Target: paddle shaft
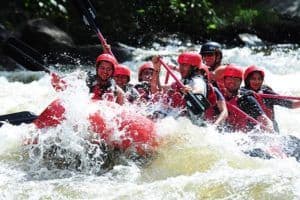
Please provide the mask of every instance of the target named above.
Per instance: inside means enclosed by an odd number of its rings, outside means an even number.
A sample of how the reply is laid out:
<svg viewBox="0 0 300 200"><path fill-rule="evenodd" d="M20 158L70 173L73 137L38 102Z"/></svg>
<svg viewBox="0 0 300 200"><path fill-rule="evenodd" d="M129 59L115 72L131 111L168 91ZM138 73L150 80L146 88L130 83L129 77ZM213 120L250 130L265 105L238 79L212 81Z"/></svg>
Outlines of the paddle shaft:
<svg viewBox="0 0 300 200"><path fill-rule="evenodd" d="M280 99L284 99L295 100L300 100L300 97L288 96L279 95L273 94L262 94L258 93L258 95L264 98Z"/></svg>
<svg viewBox="0 0 300 200"><path fill-rule="evenodd" d="M237 112L247 119L251 122L255 124L260 126L262 129L267 131L272 132L272 130L264 125L263 124L252 117L250 116L246 113L237 107L227 102L226 103L227 108L236 112Z"/></svg>
<svg viewBox="0 0 300 200"><path fill-rule="evenodd" d="M108 45L105 38L103 37L102 33L101 33L99 28L96 28L95 31L97 35L97 37L98 37L100 41L102 46L105 50L107 52L111 55L115 57L110 48L107 48Z"/></svg>
<svg viewBox="0 0 300 200"><path fill-rule="evenodd" d="M172 76L179 86L183 88L184 86L184 85L176 76L172 71L168 65L160 58L158 58L160 63L163 65L166 70L167 70L168 74Z"/></svg>
<svg viewBox="0 0 300 200"><path fill-rule="evenodd" d="M203 95L199 94L194 94L190 91L185 94L186 104L189 109L196 115L201 114L210 106L210 104L207 99ZM184 85L176 76L172 71L168 65L160 58L158 58L158 60L164 67L167 71L174 79L181 88L182 88L186 87Z"/></svg>
<svg viewBox="0 0 300 200"><path fill-rule="evenodd" d="M11 37L6 41L3 49L5 54L6 54L18 63L20 64L27 69L34 71L44 71L50 73L50 70L46 67L45 67L43 62L42 57L38 52L26 44L19 40Z"/></svg>
<svg viewBox="0 0 300 200"><path fill-rule="evenodd" d="M85 24L89 25L95 32L97 36L100 41L103 48L107 52L113 56L114 56L110 48L106 48L108 47L108 43L107 45L106 40L103 36L95 19L96 15L94 7L92 5L89 0L73 0L73 1L81 14L82 14Z"/></svg>

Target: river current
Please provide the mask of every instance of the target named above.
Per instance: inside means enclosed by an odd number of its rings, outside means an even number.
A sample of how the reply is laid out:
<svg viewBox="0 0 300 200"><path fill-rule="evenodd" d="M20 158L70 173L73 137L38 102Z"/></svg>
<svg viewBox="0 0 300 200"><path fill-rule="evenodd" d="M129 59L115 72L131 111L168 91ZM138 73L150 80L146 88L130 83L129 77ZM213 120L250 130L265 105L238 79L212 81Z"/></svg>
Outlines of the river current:
<svg viewBox="0 0 300 200"><path fill-rule="evenodd" d="M161 142L156 155L147 165L142 166L130 160L119 164L109 171L100 175L94 173L93 167L80 171L47 167L43 159L37 151L43 151L47 144L47 140L53 139L53 135L59 135L62 140L58 144L63 145L72 151L82 153L84 150L81 142L87 131L87 111L92 108L88 107L88 90L84 83L86 69L92 69L91 66L79 66L79 68L70 72L59 72L72 86L66 91L59 93L55 92L50 83L50 77L47 73L41 72L16 71L12 72L0 71L0 115L26 110L39 114L46 108L48 104L58 97L64 99L69 111L70 122L64 123L60 126L49 131L40 139L45 142L34 149L28 149L22 145L24 138L40 133L30 124L23 124L19 126L5 124L0 129L0 199L174 199L300 199L300 164L293 158L283 158L265 159L250 157L241 151L247 148L275 141L277 136L269 136L263 141L256 144L246 135L241 133L227 134L218 133L213 127L197 127L185 118L176 119L168 117L156 123ZM275 45L270 47L240 47L223 49L224 56L223 63L235 63L243 67L255 64L265 69L266 73L265 82L281 95L300 96L300 48L294 45ZM174 64L180 51L190 49L199 51L200 46L191 44L184 45L175 42L165 47L155 44L150 48L133 48L134 60L125 62L133 71L132 78L133 83L137 81L137 68L146 59L156 54L162 55L165 61ZM275 107L276 116L282 135L292 135L300 137L300 109L288 109L280 107ZM71 122L77 124L76 128L72 127ZM163 83L165 71L161 76ZM107 110L108 115L113 111Z"/></svg>

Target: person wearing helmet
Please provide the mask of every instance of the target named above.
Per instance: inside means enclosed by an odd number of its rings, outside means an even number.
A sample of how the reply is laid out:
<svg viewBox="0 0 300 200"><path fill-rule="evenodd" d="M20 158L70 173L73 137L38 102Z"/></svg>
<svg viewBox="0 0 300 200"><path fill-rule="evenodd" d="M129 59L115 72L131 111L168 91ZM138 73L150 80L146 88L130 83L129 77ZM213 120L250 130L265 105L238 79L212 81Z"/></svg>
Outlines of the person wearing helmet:
<svg viewBox="0 0 300 200"><path fill-rule="evenodd" d="M189 102L188 104L185 97L187 93L190 92L201 101L206 101L204 102L200 102L204 104L202 105L207 105L207 84L203 77L197 74L198 66L202 65L202 60L201 56L197 53L193 52L184 52L179 55L177 61L179 64L179 70L182 80L180 81L184 84L183 88L179 87L176 82L169 86L165 85L159 87L163 89L164 94L168 95L168 100L167 104L174 108L179 108L181 114L184 110L188 112L183 112L190 117L192 122L198 125L203 126L203 112L199 113L200 114L195 114L198 108L194 108ZM155 71L160 71L161 64L159 60L159 56L154 56L152 59Z"/></svg>
<svg viewBox="0 0 300 200"><path fill-rule="evenodd" d="M202 56L204 64L205 64L209 67L210 71L214 71L216 69L221 65L222 57L221 45L219 43L210 41L212 42L208 42L202 45L200 52L201 57Z"/></svg>
<svg viewBox="0 0 300 200"><path fill-rule="evenodd" d="M133 85L128 82L130 82L130 78L131 72L129 68L126 65L118 64L115 69L114 74L114 79L117 85L125 92L125 96L128 101L132 103L134 101L139 98L139 94L137 90L133 87Z"/></svg>
<svg viewBox="0 0 300 200"><path fill-rule="evenodd" d="M213 85L214 86L218 88L222 93L224 89L223 82L223 76L224 68L227 66L221 64L222 59L223 55L221 50L221 46L219 43L211 41L206 43L202 45L200 52L200 54L203 58L203 62L208 66L210 73L210 80Z"/></svg>
<svg viewBox="0 0 300 200"><path fill-rule="evenodd" d="M270 119L266 115L257 101L252 95L248 95L245 91L240 89L241 84L243 79L243 69L233 64L226 65L224 72L224 86L226 90L223 95L228 103L240 109L248 115L256 120L266 126L268 130L272 130L272 123ZM253 129L255 124L248 122L245 116L238 116L242 113L236 113L234 109L229 109L229 116L227 121L229 125L226 129L230 131L240 130L245 131L249 131Z"/></svg>
<svg viewBox="0 0 300 200"><path fill-rule="evenodd" d="M279 132L279 129L277 121L275 119L274 106L277 105L288 108L299 108L300 106L300 101L294 101L286 99L280 99L268 98L264 99L260 97L258 93L267 94L279 95L273 91L273 89L268 86L263 84L265 75L265 73L263 69L258 67L254 65L250 65L252 66L247 67L244 73L244 88L255 92L254 94L254 95L258 101L268 117L272 120L274 129L277 132Z"/></svg>
<svg viewBox="0 0 300 200"><path fill-rule="evenodd" d="M223 124L228 116L228 111L226 106L226 102L224 97L217 87L214 87L210 82L210 73L208 68L205 64L201 64L198 68L196 72L196 73L204 78L207 84L207 97L209 102L211 106L205 111L204 119L212 123L217 126L219 126Z"/></svg>
<svg viewBox="0 0 300 200"><path fill-rule="evenodd" d="M197 74L198 67L202 64L202 59L200 55L193 52L184 52L178 56L177 62L179 63L179 71L181 75L182 79L182 81L185 86L183 89L183 93L185 93L189 91L193 92L195 94L202 94L207 97L206 90L206 84L203 78L198 75Z"/></svg>
<svg viewBox="0 0 300 200"><path fill-rule="evenodd" d="M114 72L115 70L115 66L117 65L117 61L114 56L111 55L106 53L103 53L98 56L96 60L96 75L91 75L90 73L87 80L87 84L89 88L91 93L93 94L92 99L104 99L117 102L119 104L123 104L124 102L124 93L120 87L116 85L115 81L113 79Z"/></svg>
<svg viewBox="0 0 300 200"><path fill-rule="evenodd" d="M138 72L138 79L139 83L135 85L135 87L138 91L140 94L142 100L149 101L152 97L152 95L161 90L159 79L160 68L159 70L155 70L154 67L153 62L149 61L140 66Z"/></svg>
<svg viewBox="0 0 300 200"><path fill-rule="evenodd" d="M89 89L92 94L92 99L104 99L115 100L118 104L123 104L124 100L124 93L121 88L116 85L113 79L113 75L115 70L115 65L117 65L117 61L114 56L104 53L98 56L96 60L96 75L94 75L90 72L88 72L87 77L86 83ZM66 89L68 85L65 80L64 80L56 74L53 73L51 76L51 83L53 87L57 91L62 91Z"/></svg>

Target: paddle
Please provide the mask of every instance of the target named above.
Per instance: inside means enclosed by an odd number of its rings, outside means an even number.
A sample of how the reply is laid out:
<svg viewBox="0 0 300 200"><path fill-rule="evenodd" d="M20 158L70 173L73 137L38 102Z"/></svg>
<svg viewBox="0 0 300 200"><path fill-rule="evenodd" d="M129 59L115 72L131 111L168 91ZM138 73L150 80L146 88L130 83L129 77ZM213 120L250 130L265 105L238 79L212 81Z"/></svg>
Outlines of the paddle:
<svg viewBox="0 0 300 200"><path fill-rule="evenodd" d="M0 116L0 128L3 124L3 121L5 121L11 124L16 125L20 125L22 123L32 123L38 116L31 112L27 111L23 111L15 113L14 113L3 115Z"/></svg>
<svg viewBox="0 0 300 200"><path fill-rule="evenodd" d="M186 103L188 108L189 109L196 115L201 114L208 108L210 107L210 104L206 98L201 94L194 94L191 92L187 92L187 93L185 96ZM181 88L185 87L183 83L178 79L166 63L160 58L159 57L159 61L167 71L174 79Z"/></svg>
<svg viewBox="0 0 300 200"><path fill-rule="evenodd" d="M105 50L105 51L114 56L110 48L107 48L108 46L105 39L100 31L99 27L95 19L96 17L96 12L89 0L73 0L74 3L77 8L81 14L83 18L84 23L88 26L92 28L95 32L100 41L102 46Z"/></svg>
<svg viewBox="0 0 300 200"><path fill-rule="evenodd" d="M300 97L288 96L279 95L273 94L262 94L258 93L256 94L264 98L280 99L285 99L296 100L300 100Z"/></svg>
<svg viewBox="0 0 300 200"><path fill-rule="evenodd" d="M255 124L261 126L259 127L266 131L271 132L273 132L273 130L267 127L260 122L255 119L237 107L227 102L226 101L226 105L228 109L229 110L234 111L232 112L237 113L238 116L241 116L246 119Z"/></svg>
<svg viewBox="0 0 300 200"><path fill-rule="evenodd" d="M28 69L32 71L44 71L49 73L50 71L45 65L42 55L34 49L20 40L16 38L12 37L9 37L4 43L3 47L3 51L6 55L10 57L18 63Z"/></svg>
<svg viewBox="0 0 300 200"><path fill-rule="evenodd" d="M45 68L45 63L41 54L31 47L25 43L18 39L13 37L8 37L10 38L6 39L2 47L3 47L3 52L8 56L27 69L33 71L44 71L50 73L50 71L46 66ZM14 125L18 125L22 123L30 123L34 121L38 116L33 113L29 111L21 111L19 112L2 115L0 117L0 121L6 121L7 122ZM0 122L0 127L3 125L3 124L4 123Z"/></svg>

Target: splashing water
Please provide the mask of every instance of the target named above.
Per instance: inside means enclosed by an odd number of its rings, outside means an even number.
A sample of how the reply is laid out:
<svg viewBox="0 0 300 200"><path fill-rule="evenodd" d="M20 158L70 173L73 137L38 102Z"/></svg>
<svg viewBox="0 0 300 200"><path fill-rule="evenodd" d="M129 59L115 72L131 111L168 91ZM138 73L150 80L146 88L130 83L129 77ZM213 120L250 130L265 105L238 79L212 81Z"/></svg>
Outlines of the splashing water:
<svg viewBox="0 0 300 200"><path fill-rule="evenodd" d="M6 124L0 128L0 199L155 199L300 199L300 164L293 158L278 158L267 160L251 157L243 153L248 148L265 146L265 142L276 141L277 136L271 136L261 139L259 143L254 143L251 138L258 138L262 136L238 134L220 134L212 127L197 127L185 118L176 118L168 117L157 122L158 134L162 139L156 155L148 165L141 167L136 163L129 160L117 164L110 170L105 173L98 173L97 164L91 162L100 163L104 160L95 160L87 149L94 150L98 156L106 153L101 149L86 142L85 138L90 137L87 116L95 107L89 105L88 88L84 84L85 74L80 69L70 74L65 74L65 78L72 87L61 93L57 93L51 88L49 75L39 73L34 81L27 83L7 81L14 79L24 80L26 73L21 75L14 72L1 72L0 83L0 113L4 114L24 110L29 110L39 114L51 102L58 97L62 99L64 104L68 111L66 115L67 120L57 127L47 130L36 130L32 124L24 124L17 126ZM267 50L263 49L237 48L224 50L224 63L233 62L244 67L253 64L263 67L266 71L266 83L279 93L285 95L299 96L300 58L300 49L290 45L277 45ZM165 48L156 44L152 49L135 49L136 59L127 63L133 71L133 81L136 82L137 68L144 60L154 54L165 55L166 61L175 63L179 51L187 48L170 45ZM276 107L276 116L280 126L282 135L294 135L299 137L300 109L292 110ZM52 162L43 158L44 153L53 145L58 148L56 153L59 157L67 149L70 164L70 168L62 168L51 166ZM39 145L23 146L24 138L30 138L39 134ZM115 111L101 105L103 113L108 118L112 118ZM189 49L199 50L201 46L189 46ZM142 109L137 111L141 113L148 112ZM133 106L125 109L135 109ZM95 148L86 148L90 145ZM76 158L80 158L78 164Z"/></svg>

